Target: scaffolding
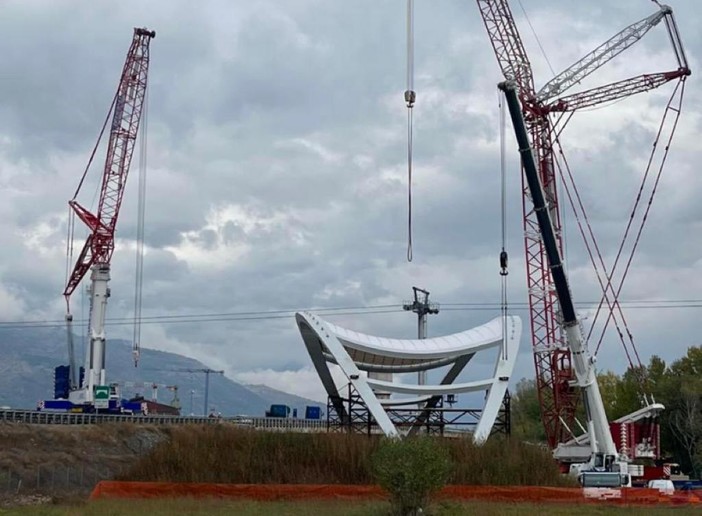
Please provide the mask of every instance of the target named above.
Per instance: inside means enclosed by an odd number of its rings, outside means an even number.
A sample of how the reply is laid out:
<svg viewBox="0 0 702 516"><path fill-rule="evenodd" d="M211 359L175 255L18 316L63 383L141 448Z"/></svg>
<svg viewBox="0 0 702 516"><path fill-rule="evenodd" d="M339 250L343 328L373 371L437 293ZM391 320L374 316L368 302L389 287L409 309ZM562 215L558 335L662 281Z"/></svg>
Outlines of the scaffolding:
<svg viewBox="0 0 702 516"><path fill-rule="evenodd" d="M403 409L401 405L393 406L386 406L386 412L401 434L419 433L452 437L470 435L480 420L484 409L462 408L453 408L453 396L435 396L421 410L414 405L409 405ZM383 435L382 431L359 394L351 383L347 383L346 396L327 397L327 432L341 432L371 435ZM507 390L490 435L502 435L509 436L511 432L511 396ZM343 407L345 413L339 413L336 407Z"/></svg>

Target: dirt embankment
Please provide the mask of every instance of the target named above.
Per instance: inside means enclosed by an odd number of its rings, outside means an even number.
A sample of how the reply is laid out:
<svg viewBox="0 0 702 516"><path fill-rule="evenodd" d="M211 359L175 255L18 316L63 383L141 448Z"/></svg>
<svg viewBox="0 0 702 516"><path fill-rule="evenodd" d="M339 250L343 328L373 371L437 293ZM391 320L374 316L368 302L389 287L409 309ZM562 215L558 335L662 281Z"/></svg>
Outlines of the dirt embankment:
<svg viewBox="0 0 702 516"><path fill-rule="evenodd" d="M45 492L76 492L89 491L97 481L112 478L130 467L141 457L150 451L154 446L168 438L169 429L152 426L123 424L82 426L76 425L31 425L8 423L0 424L0 492L40 491Z"/></svg>

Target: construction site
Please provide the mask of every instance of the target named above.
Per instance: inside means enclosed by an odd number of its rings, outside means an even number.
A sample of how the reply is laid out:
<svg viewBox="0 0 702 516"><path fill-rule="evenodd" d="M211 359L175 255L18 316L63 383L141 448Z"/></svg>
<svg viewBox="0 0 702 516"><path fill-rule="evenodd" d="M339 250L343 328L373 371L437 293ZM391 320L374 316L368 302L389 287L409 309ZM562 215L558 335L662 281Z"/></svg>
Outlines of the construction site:
<svg viewBox="0 0 702 516"><path fill-rule="evenodd" d="M55 88L60 110L40 96L25 102L12 60L6 96L16 95L0 147L0 181L6 196L6 265L0 267L0 343L10 355L26 333L61 330L61 362L30 355L3 373L13 377L42 368L30 382L46 395L33 406L17 406L9 392L0 408L0 497L5 507L58 504L57 513L158 513L149 505L119 505L124 499L208 499L226 505L187 509L199 513L402 514L516 514L529 510L586 514L606 505L629 511L698 510L702 497L702 385L697 380L702 351L694 333L699 290L695 164L700 103L685 96L700 46L691 2L628 1L624 4L498 0L436 4L399 0L391 6L325 6L222 5L208 1L198 13L182 5L139 7L128 2L111 23L100 6L88 8L91 55L75 54L83 42L48 28L44 77L25 87L28 94ZM244 409L221 409L224 377L249 395L269 389ZM40 14L10 7L13 23L83 12L87 3L79 0ZM33 101L59 128L25 138L42 149L30 154L18 135L32 130ZM131 347L128 372L107 359L117 340ZM164 363L151 349L197 360ZM60 55L72 56L61 74Z"/></svg>

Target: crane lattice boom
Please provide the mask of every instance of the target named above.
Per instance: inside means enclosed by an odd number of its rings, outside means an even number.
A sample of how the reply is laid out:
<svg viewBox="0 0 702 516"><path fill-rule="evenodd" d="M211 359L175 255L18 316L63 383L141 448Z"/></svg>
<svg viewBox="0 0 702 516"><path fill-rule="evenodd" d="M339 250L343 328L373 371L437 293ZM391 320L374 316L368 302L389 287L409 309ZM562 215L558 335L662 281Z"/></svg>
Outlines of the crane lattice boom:
<svg viewBox="0 0 702 516"><path fill-rule="evenodd" d="M542 103L566 91L638 41L652 28L658 24L665 16L671 14L672 10L665 5L657 12L627 27L546 83L537 94L537 101Z"/></svg>
<svg viewBox="0 0 702 516"><path fill-rule="evenodd" d="M689 69L682 69L674 71L651 74L645 74L563 97L543 107L546 112L556 112L573 111L615 101L627 97L657 88L670 81L690 74Z"/></svg>
<svg viewBox="0 0 702 516"><path fill-rule="evenodd" d="M93 214L74 199L68 202L76 215L86 224L90 232L66 285L64 294L68 299L93 264L104 264L109 265L114 248L114 234L139 127L147 84L150 40L155 36L155 32L135 27L133 39L122 72L119 85L112 107L113 114L105 163L97 214Z"/></svg>
<svg viewBox="0 0 702 516"><path fill-rule="evenodd" d="M535 92L531 65L526 52L507 1L478 0L478 5L499 65L505 78L516 82L519 94L531 98Z"/></svg>

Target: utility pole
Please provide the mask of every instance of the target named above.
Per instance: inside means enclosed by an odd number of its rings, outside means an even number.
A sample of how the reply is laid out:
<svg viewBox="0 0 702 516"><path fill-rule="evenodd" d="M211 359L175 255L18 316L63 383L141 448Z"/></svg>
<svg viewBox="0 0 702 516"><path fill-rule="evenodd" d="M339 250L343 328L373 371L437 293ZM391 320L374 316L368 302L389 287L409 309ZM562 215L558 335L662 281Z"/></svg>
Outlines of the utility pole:
<svg viewBox="0 0 702 516"><path fill-rule="evenodd" d="M205 384L204 403L203 416L207 417L209 394L209 386L210 374L224 374L224 370L215 370L208 368L197 368L193 369L187 368L189 369L178 369L177 372L201 373L205 373ZM191 412L192 410L192 400L191 402ZM192 399L192 391L191 393L191 401Z"/></svg>
<svg viewBox="0 0 702 516"><path fill-rule="evenodd" d="M426 316L429 314L439 314L439 305L434 303L429 303L429 292L423 289L417 287L413 287L414 301L403 304L403 309L407 311L412 311L418 315L418 339L426 339L427 335L427 320ZM426 385L426 371L418 371L418 385Z"/></svg>

